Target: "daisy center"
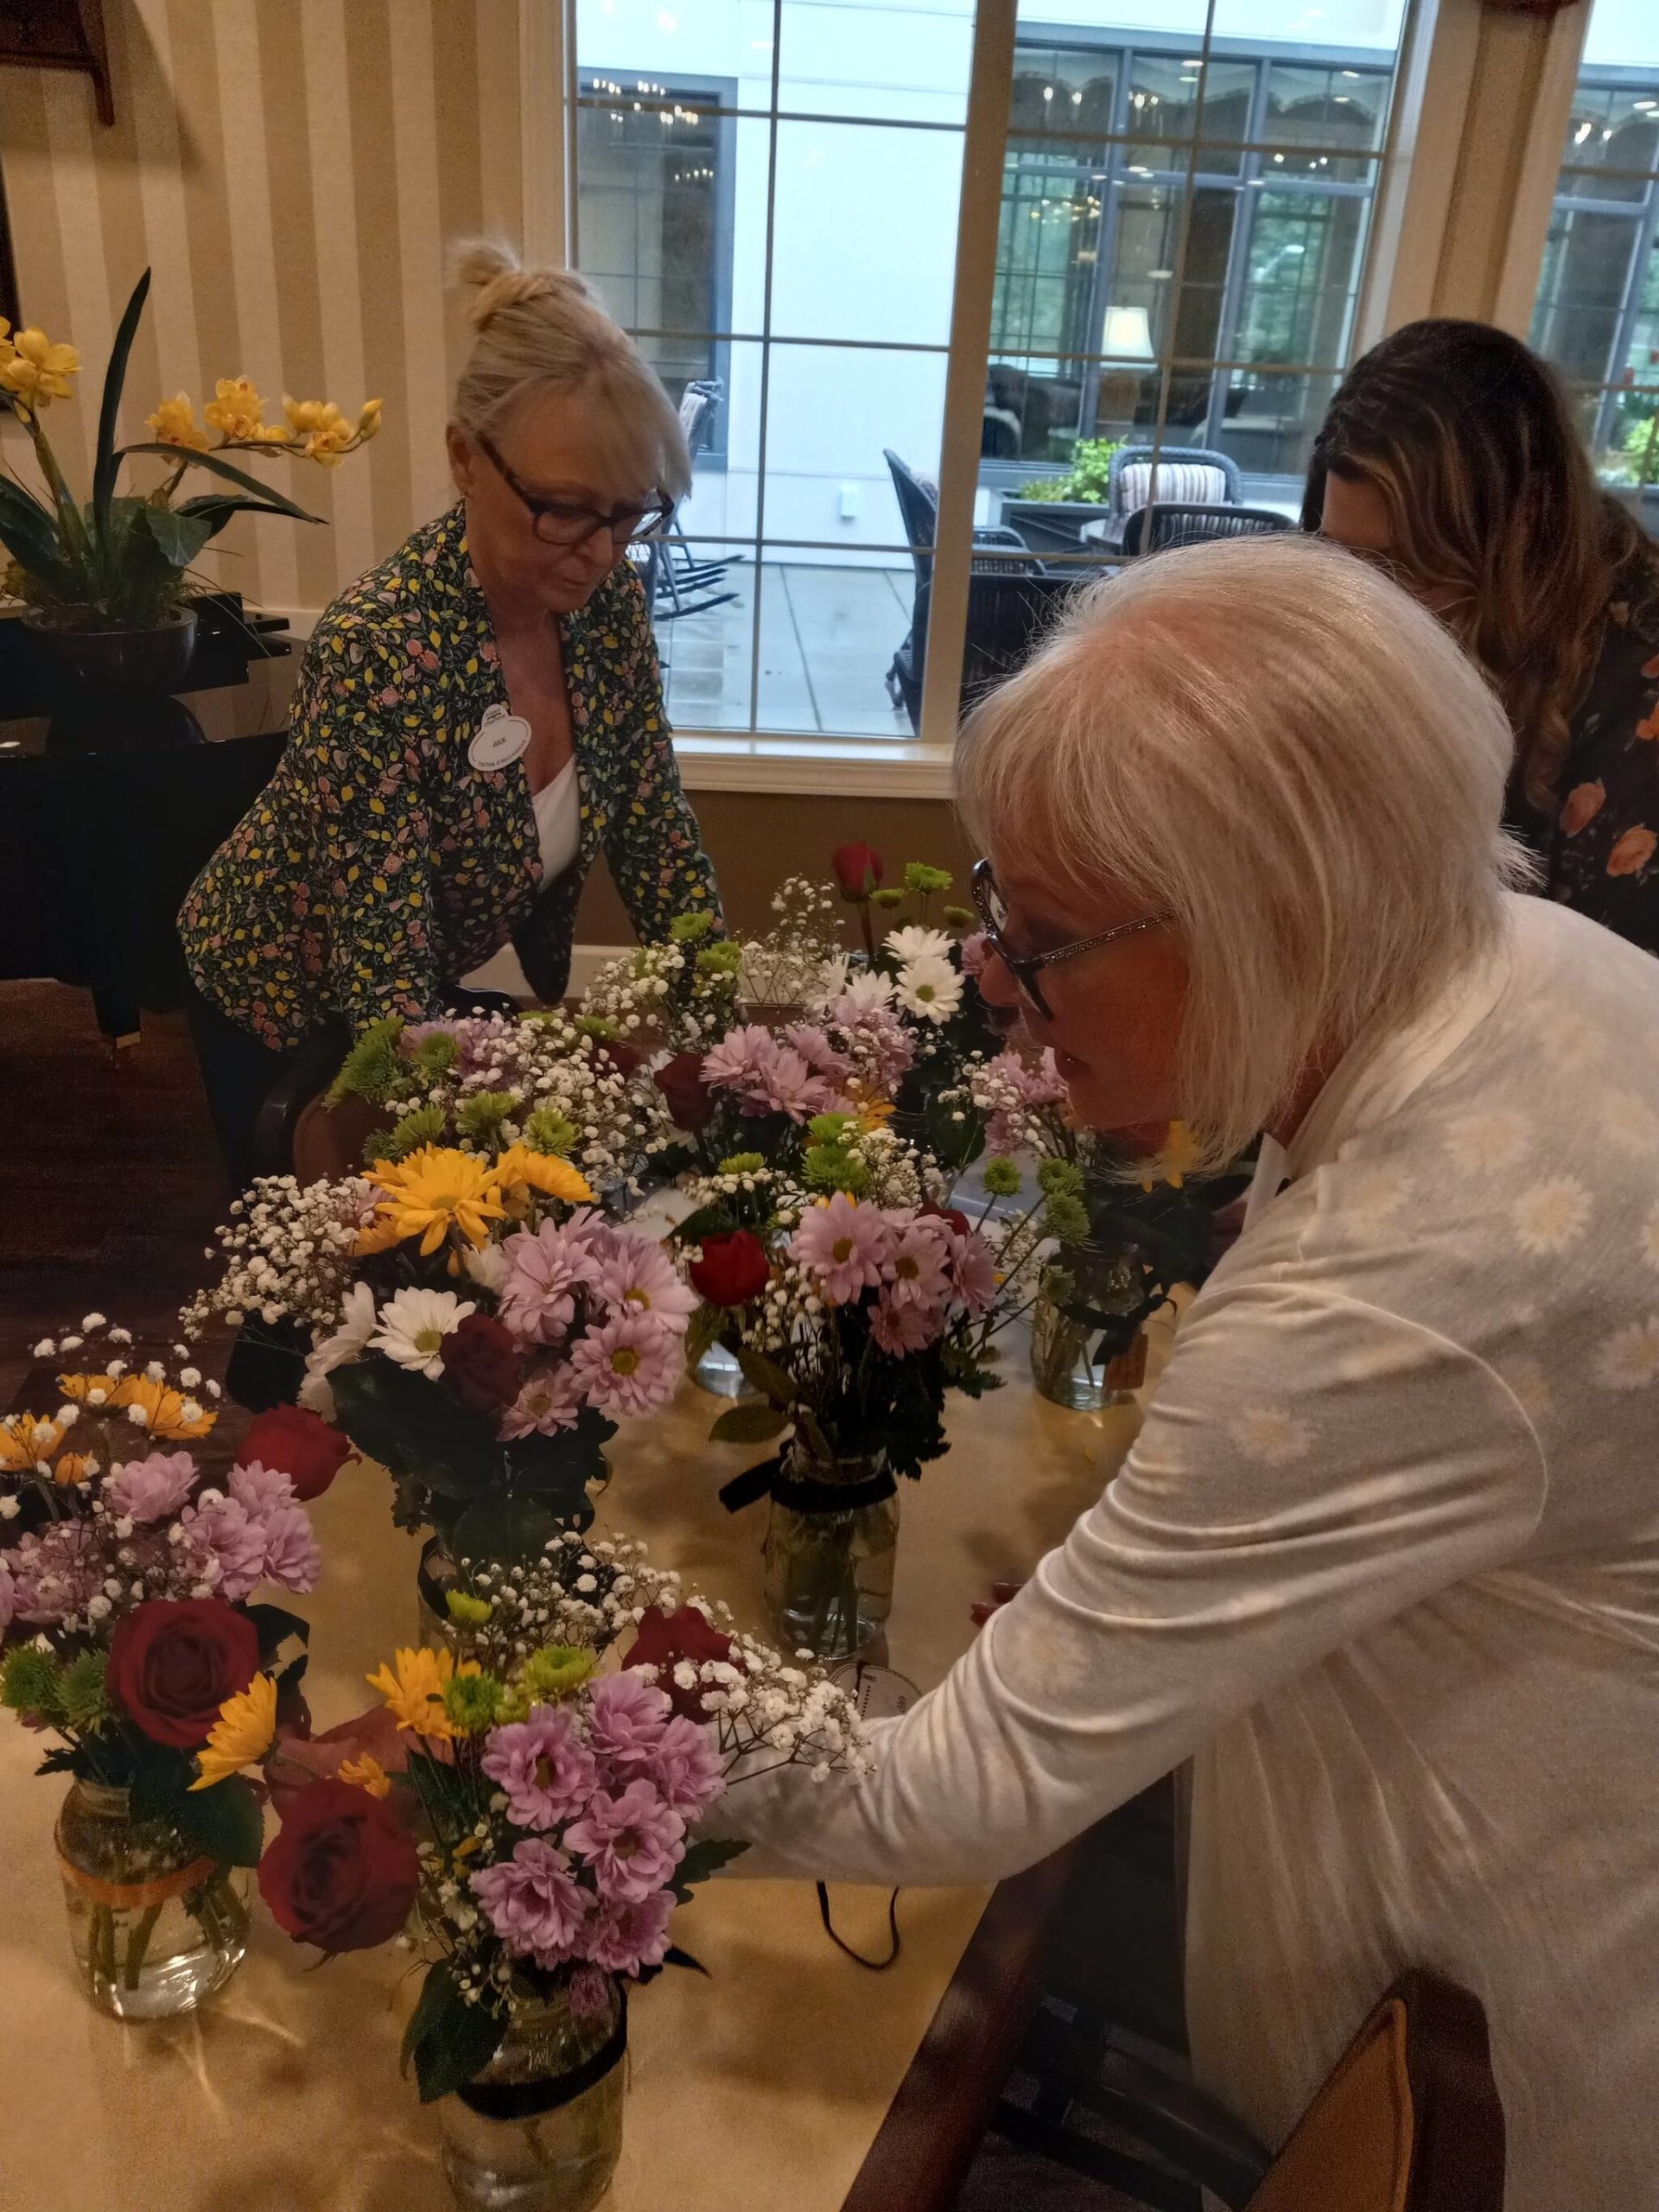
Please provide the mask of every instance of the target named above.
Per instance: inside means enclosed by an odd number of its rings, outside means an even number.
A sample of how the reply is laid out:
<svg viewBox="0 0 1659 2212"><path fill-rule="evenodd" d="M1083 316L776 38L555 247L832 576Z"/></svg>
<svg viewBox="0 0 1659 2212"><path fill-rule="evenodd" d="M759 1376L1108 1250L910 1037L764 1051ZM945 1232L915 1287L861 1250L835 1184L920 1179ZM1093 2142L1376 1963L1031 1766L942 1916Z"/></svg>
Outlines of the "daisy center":
<svg viewBox="0 0 1659 2212"><path fill-rule="evenodd" d="M933 1001L938 996L937 987L926 983L923 983L916 987L915 995L918 999L925 1002Z"/></svg>
<svg viewBox="0 0 1659 2212"><path fill-rule="evenodd" d="M635 1286L629 1288L625 1294L625 1301L649 1311L652 1302L648 1292L642 1287Z"/></svg>
<svg viewBox="0 0 1659 2212"><path fill-rule="evenodd" d="M895 1272L898 1276L907 1281L916 1281L919 1274L919 1268L913 1255L903 1255L895 1262Z"/></svg>
<svg viewBox="0 0 1659 2212"><path fill-rule="evenodd" d="M554 1771L551 1760L545 1752L537 1757L535 1764L534 1777L537 1785L540 1789L546 1790L550 1787L554 1778Z"/></svg>
<svg viewBox="0 0 1659 2212"><path fill-rule="evenodd" d="M850 1236L844 1236L836 1241L831 1249L832 1257L838 1264L844 1264L851 1258L855 1249L854 1241Z"/></svg>
<svg viewBox="0 0 1659 2212"><path fill-rule="evenodd" d="M618 1347L612 1354L610 1362L613 1373L621 1376L630 1376L638 1370L640 1363L639 1351L631 1346Z"/></svg>
<svg viewBox="0 0 1659 2212"><path fill-rule="evenodd" d="M429 1326L416 1331L413 1338L414 1348L423 1353L430 1356L438 1352L443 1339L443 1332L435 1326Z"/></svg>

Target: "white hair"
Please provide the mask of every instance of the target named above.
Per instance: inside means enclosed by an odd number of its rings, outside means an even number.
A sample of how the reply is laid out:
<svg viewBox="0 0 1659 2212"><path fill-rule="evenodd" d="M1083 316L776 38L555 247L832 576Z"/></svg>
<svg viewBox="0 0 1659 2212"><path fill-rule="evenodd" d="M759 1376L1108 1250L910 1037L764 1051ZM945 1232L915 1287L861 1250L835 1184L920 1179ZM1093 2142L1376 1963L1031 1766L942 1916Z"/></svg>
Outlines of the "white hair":
<svg viewBox="0 0 1659 2212"><path fill-rule="evenodd" d="M690 465L677 410L636 345L604 310L586 283L572 270L524 267L511 250L495 242L465 241L450 248L451 283L474 292L467 312L475 336L454 394L454 417L467 432L495 435L527 392L537 389L582 393L590 406L589 435L602 456L679 502L690 489Z"/></svg>
<svg viewBox="0 0 1659 2212"><path fill-rule="evenodd" d="M969 717L957 745L957 798L972 833L999 867L1060 878L1086 895L1103 891L1168 917L1181 937L1191 978L1180 1046L1181 1114L1203 1145L1205 1166L1224 1165L1282 1110L1310 1060L1408 1020L1459 965L1481 955L1498 933L1505 888L1531 880L1531 865L1499 827L1514 744L1503 709L1480 674L1436 619L1360 560L1319 540L1290 534L1212 543L1139 560L1083 594L1040 652Z"/></svg>

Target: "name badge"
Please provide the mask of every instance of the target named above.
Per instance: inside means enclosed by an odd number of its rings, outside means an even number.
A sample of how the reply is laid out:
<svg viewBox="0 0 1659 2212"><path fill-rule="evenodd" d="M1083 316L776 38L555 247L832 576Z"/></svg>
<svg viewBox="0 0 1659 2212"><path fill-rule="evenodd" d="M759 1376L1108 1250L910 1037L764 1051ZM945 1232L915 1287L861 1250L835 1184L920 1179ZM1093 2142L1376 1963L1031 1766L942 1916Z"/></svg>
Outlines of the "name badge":
<svg viewBox="0 0 1659 2212"><path fill-rule="evenodd" d="M522 757L531 741L531 726L527 721L498 706L487 710L480 727L468 744L468 760L474 768L488 772L498 772Z"/></svg>

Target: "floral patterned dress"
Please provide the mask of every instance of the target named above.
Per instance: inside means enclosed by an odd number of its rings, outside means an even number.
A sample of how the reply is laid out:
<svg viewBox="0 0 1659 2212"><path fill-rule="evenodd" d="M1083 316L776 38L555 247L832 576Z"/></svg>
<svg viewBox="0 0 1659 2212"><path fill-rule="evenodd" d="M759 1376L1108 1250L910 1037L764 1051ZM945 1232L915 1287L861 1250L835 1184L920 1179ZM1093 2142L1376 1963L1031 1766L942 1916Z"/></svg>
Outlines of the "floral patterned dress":
<svg viewBox="0 0 1659 2212"><path fill-rule="evenodd" d="M1523 816L1517 825L1546 861L1549 896L1595 919L1649 953L1659 953L1659 622L1636 617L1628 599L1621 596L1611 606L1600 659L1584 702L1573 721L1569 753L1561 777L1562 805L1557 823L1543 828L1534 816Z"/></svg>
<svg viewBox="0 0 1659 2212"><path fill-rule="evenodd" d="M565 988L575 908L584 877L601 848L638 934L660 938L677 912L717 908L716 885L675 765L643 585L626 563L560 628L581 800L579 858L561 877L543 886L530 785L521 761L489 772L472 766L467 747L487 711L509 703L488 611L468 557L461 508L424 526L327 609L305 650L288 747L269 786L194 883L180 913L181 937L197 988L232 1020L274 1049L289 1048L330 1018L344 1017L354 1032L383 1014L422 1019L439 1011L456 981L512 940L532 988L550 1001Z"/></svg>

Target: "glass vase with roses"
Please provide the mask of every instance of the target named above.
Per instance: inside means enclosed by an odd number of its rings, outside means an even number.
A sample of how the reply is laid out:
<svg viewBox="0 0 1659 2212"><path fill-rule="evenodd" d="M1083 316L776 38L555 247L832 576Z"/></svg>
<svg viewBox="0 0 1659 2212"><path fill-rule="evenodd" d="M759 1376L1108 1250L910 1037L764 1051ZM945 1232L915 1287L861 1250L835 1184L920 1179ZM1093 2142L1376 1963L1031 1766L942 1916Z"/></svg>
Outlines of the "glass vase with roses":
<svg viewBox="0 0 1659 2212"><path fill-rule="evenodd" d="M73 1777L55 1834L74 1959L92 2004L120 2019L154 2018L189 2010L225 1983L244 1955L248 1926L242 1870L257 1864L262 1842L260 1803L239 1769L270 1746L283 1707L299 1713L306 1624L255 1594L263 1583L301 1593L313 1588L321 1562L305 1504L326 1488L351 1447L316 1417L303 1414L282 1433L257 1422L226 1475L210 1478L188 1446L206 1444L216 1425L215 1384L132 1352L130 1333L93 1313L60 1338L35 1345L37 1360L60 1363L50 1414L16 1413L0 1423L0 1700L31 1729L56 1738L37 1771Z"/></svg>

